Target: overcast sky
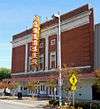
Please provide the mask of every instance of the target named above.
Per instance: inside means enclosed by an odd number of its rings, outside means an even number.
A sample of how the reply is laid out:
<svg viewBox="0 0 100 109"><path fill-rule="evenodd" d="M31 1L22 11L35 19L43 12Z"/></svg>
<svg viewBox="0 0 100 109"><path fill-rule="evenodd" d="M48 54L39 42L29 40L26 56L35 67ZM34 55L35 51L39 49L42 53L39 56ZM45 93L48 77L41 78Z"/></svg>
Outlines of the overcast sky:
<svg viewBox="0 0 100 109"><path fill-rule="evenodd" d="M30 28L32 25L32 23L34 15L38 15L42 17L41 18L42 22L46 20L46 18L47 16L50 20L53 13L57 13L59 10L61 13L62 14L68 12L72 10L88 3L91 3L94 8L95 18L95 23L99 23L100 21L100 0L0 0L0 67L4 67L11 68L11 45L10 41L12 40L12 35L19 33L25 30L27 28L25 27Z"/></svg>

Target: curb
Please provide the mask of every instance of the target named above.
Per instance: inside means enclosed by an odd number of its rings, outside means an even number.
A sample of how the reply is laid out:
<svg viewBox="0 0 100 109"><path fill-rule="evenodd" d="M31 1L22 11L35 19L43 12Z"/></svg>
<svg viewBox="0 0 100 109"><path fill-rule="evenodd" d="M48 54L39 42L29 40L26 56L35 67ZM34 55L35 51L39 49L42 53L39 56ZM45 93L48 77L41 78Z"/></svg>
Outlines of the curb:
<svg viewBox="0 0 100 109"><path fill-rule="evenodd" d="M10 104L14 104L18 105L25 106L33 108L36 108L34 107L39 105L38 104L37 105L38 101L35 101L31 104L24 103L20 102L20 99L18 102L10 100L0 100L2 102ZM41 101L41 103L39 104L40 106L42 102L42 106L46 106L45 105L44 100L43 102ZM28 102L29 102L29 101L28 100ZM46 103L47 103L47 102L46 101ZM42 107L42 108L43 108L44 107Z"/></svg>

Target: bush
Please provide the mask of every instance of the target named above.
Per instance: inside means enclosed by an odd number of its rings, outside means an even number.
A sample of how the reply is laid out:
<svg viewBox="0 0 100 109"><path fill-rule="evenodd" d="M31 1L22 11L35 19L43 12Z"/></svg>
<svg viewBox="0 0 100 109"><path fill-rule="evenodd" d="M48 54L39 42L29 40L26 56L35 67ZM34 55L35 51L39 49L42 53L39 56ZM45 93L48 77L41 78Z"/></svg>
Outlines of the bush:
<svg viewBox="0 0 100 109"><path fill-rule="evenodd" d="M90 103L88 102L83 102L79 103L75 103L75 109L80 109L77 107L82 107L82 109L90 109ZM51 99L53 100L49 100L49 105L53 106L56 107L54 106L59 106L59 101L57 100ZM92 103L91 108L92 109L100 109L100 104L94 103ZM62 107L64 109L63 107L65 107L66 109L65 101L62 101ZM69 105L72 106L72 105L73 104Z"/></svg>
<svg viewBox="0 0 100 109"><path fill-rule="evenodd" d="M59 106L59 101L55 100L53 105L55 106Z"/></svg>
<svg viewBox="0 0 100 109"><path fill-rule="evenodd" d="M62 105L65 105L65 101L62 101Z"/></svg>
<svg viewBox="0 0 100 109"><path fill-rule="evenodd" d="M90 107L89 103L85 103L81 102L83 103L75 103L75 108L82 107L84 109L89 109Z"/></svg>
<svg viewBox="0 0 100 109"><path fill-rule="evenodd" d="M52 105L54 102L54 100L49 100L49 104Z"/></svg>
<svg viewBox="0 0 100 109"><path fill-rule="evenodd" d="M53 100L49 100L49 104L54 106L58 106L59 105L59 101L57 100L51 99Z"/></svg>
<svg viewBox="0 0 100 109"><path fill-rule="evenodd" d="M91 109L100 109L100 104L94 103L93 103L91 107Z"/></svg>
<svg viewBox="0 0 100 109"><path fill-rule="evenodd" d="M53 100L49 100L49 104L55 106L59 106L59 100L57 100L51 99ZM65 105L65 101L62 101L62 105L64 106Z"/></svg>

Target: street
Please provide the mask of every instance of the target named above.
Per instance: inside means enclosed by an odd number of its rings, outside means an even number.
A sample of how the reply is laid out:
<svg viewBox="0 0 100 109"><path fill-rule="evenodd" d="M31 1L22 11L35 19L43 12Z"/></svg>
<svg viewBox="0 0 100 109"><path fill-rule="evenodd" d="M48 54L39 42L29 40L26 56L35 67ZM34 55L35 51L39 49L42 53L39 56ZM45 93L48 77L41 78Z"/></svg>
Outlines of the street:
<svg viewBox="0 0 100 109"><path fill-rule="evenodd" d="M4 100L0 100L0 109L44 109L43 106L42 101L38 101L32 104L34 105L31 106L18 103L8 102L10 101L7 102L6 100L2 101Z"/></svg>

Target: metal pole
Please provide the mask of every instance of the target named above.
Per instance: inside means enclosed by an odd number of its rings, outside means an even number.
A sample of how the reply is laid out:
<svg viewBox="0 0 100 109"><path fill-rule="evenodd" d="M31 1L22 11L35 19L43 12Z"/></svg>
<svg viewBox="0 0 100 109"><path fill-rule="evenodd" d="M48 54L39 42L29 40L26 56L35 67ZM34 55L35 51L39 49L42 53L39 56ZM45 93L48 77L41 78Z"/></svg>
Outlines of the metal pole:
<svg viewBox="0 0 100 109"><path fill-rule="evenodd" d="M90 109L92 109L92 102L90 102Z"/></svg>
<svg viewBox="0 0 100 109"><path fill-rule="evenodd" d="M56 86L54 89L54 98L56 101Z"/></svg>
<svg viewBox="0 0 100 109"><path fill-rule="evenodd" d="M61 107L62 103L61 104L62 100L62 80L61 76L62 78L61 73L61 30L60 23L61 25L60 17L60 13L57 13L59 14L52 16L58 18L58 29L57 42L57 67L59 70L58 74L59 73L58 77L59 75L58 79L59 93L59 104Z"/></svg>
<svg viewBox="0 0 100 109"><path fill-rule="evenodd" d="M61 75L61 71L59 71L59 104L61 107L62 103L62 88L61 90L62 86Z"/></svg>
<svg viewBox="0 0 100 109"><path fill-rule="evenodd" d="M75 94L73 90L73 99L72 97L73 101L73 108L75 104L74 96Z"/></svg>
<svg viewBox="0 0 100 109"><path fill-rule="evenodd" d="M57 39L58 43L58 61L59 75L59 104L61 107L62 103L62 84L61 71L61 33L60 22L61 24L60 19L60 13L58 13L59 17L58 15L58 21L59 19L58 24L58 35Z"/></svg>
<svg viewBox="0 0 100 109"><path fill-rule="evenodd" d="M58 64L60 71L61 69L61 28L60 23L61 25L60 17L60 13L57 14L59 15L58 18L59 22L57 23L59 24L58 27L58 41L57 39L58 43Z"/></svg>

